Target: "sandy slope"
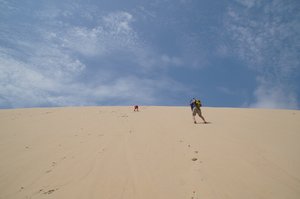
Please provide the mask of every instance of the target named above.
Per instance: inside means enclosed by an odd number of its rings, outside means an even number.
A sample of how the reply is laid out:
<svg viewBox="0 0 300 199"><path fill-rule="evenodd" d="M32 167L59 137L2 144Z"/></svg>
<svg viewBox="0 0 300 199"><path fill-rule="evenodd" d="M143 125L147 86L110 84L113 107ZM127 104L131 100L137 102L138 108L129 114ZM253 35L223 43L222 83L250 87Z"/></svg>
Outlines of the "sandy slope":
<svg viewBox="0 0 300 199"><path fill-rule="evenodd" d="M83 107L81 108L22 109L10 110L0 110L0 199L54 198L58 199L75 198L88 199L186 199L218 199L222 198L247 199L262 198L277 199L300 199L300 111L290 110L266 110L244 109L203 108L204 115L211 124L193 124L189 107L141 107L140 112L133 112L132 107Z"/></svg>

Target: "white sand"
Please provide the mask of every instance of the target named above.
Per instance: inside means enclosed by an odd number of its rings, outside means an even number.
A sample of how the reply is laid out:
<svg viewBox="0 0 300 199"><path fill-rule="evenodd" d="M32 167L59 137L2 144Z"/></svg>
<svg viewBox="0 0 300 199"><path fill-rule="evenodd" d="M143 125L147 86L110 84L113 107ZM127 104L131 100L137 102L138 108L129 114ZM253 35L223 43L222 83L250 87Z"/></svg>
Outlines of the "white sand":
<svg viewBox="0 0 300 199"><path fill-rule="evenodd" d="M82 107L80 108L59 108L0 110L0 199L37 199L41 198L70 199L204 199L255 199L259 198L278 199L300 199L300 110L275 110L202 108L203 115L211 124L193 124L190 107L140 107L140 112L133 112L133 107Z"/></svg>

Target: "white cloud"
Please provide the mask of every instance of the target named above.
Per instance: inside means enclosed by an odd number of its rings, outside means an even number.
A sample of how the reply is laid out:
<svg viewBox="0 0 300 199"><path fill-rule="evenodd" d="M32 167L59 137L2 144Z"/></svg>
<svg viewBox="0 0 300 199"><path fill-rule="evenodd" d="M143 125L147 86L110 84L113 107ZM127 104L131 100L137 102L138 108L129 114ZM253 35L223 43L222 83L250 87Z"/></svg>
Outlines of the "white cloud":
<svg viewBox="0 0 300 199"><path fill-rule="evenodd" d="M83 56L104 59L114 55L116 60L120 58L120 53L123 59L126 53L126 59L133 63L133 67L138 67L138 72L147 73L152 70L159 68L163 65L165 66L178 65L182 62L180 58L157 54L154 49L152 49L151 44L145 42L138 34L133 27L133 23L137 20L131 13L124 11L115 11L100 15L94 12L89 12L90 18L98 23L92 26L78 25L73 25L68 22L61 21L57 24L54 24L55 28L49 29L45 29L41 28L40 31L49 43L55 43L61 49L69 51L71 53L78 53ZM49 17L57 20L63 15L61 10L56 8L55 15L51 14L51 10L44 13L50 13L50 14L41 15L47 18ZM67 12L78 12L81 16L83 11L78 11L74 9Z"/></svg>
<svg viewBox="0 0 300 199"><path fill-rule="evenodd" d="M153 88L152 84L154 80L148 79L142 79L134 76L130 76L128 77L122 77L113 82L111 82L97 86L93 89L93 95L100 97L99 99L104 102L104 101L108 101L113 100L120 102L121 101L126 104L131 103L134 101L137 102L142 102L148 104L154 103L157 99L154 96L157 91Z"/></svg>
<svg viewBox="0 0 300 199"><path fill-rule="evenodd" d="M108 49L107 48L106 38L103 38L106 34L102 28L100 27L89 29L85 27L70 27L70 28L61 33L59 37L62 47L67 48L70 50L75 51L85 56L99 56L107 53Z"/></svg>
<svg viewBox="0 0 300 199"><path fill-rule="evenodd" d="M0 107L25 107L48 106L60 106L110 104L129 104L134 103L154 104L163 99L163 95L157 93L176 93L185 91L180 84L170 79L166 79L159 76L154 78L132 76L124 76L117 73L108 74L98 74L96 79L91 79L87 82L77 79L89 69L67 51L63 51L59 46L42 43L36 44L35 42L34 46L28 47L28 49L43 49L38 51L31 51L32 56L25 60L18 59L14 53L7 49L3 48L0 49ZM138 62L146 61L147 53L143 51L144 55L137 55L142 58Z"/></svg>
<svg viewBox="0 0 300 199"><path fill-rule="evenodd" d="M256 71L259 77L257 82L258 86L254 93L257 100L254 106L261 107L284 108L297 108L297 98L296 91L289 86L290 82L286 80L292 79L295 72L299 71L300 63L299 51L300 35L300 16L296 9L295 1L288 1L286 2L275 0L268 2L264 2L253 0L237 0L237 2L246 7L244 9L232 6L228 10L225 26L235 44L232 48L234 53L238 54L241 59L247 62L249 67Z"/></svg>
<svg viewBox="0 0 300 199"><path fill-rule="evenodd" d="M154 79L142 77L141 78L134 76L120 77L113 80L104 81L97 84L89 85L84 82L74 81L74 77L79 74L60 69L60 75L50 75L50 71L44 71L8 57L1 55L0 58L1 65L0 66L0 99L1 107L24 107L47 106L60 106L110 104L118 104L129 105L134 102L148 104L153 104L163 99L163 95L157 95L161 92L170 92L168 93L184 92L185 90L181 85L171 79L157 78ZM66 77L70 81L65 81ZM52 72L57 71L54 68ZM83 71L76 71L79 73Z"/></svg>
<svg viewBox="0 0 300 199"><path fill-rule="evenodd" d="M130 13L122 11L120 12L115 12L111 13L107 16L104 16L103 19L108 28L110 28L113 32L120 33L127 33L131 31L132 31L130 24L133 20L133 16Z"/></svg>
<svg viewBox="0 0 300 199"><path fill-rule="evenodd" d="M81 72L85 70L86 66L79 60L66 52L62 51L61 49L54 46L48 46L44 44L35 46L43 49L43 50L35 52L34 56L27 58L30 64L30 68L34 69L34 70L39 72L44 75L50 77L59 81L62 80L65 82L70 81L75 77L81 74Z"/></svg>
<svg viewBox="0 0 300 199"><path fill-rule="evenodd" d="M260 83L257 89L255 90L254 95L256 99L256 103L250 104L250 107L259 108L272 108L293 109L297 109L299 105L297 101L297 96L289 89L287 89L286 85L282 85L278 84L274 85L270 84L270 82L266 81L261 78L260 79L259 81Z"/></svg>
<svg viewBox="0 0 300 199"><path fill-rule="evenodd" d="M101 56L106 55L118 50L122 50L126 51L129 50L133 51L135 47L140 43L135 32L131 27L130 23L131 24L133 20L133 16L127 12L119 11L121 12L117 12L109 13L102 17L98 16L99 20L98 24L92 27L84 26L72 25L68 23L63 23L56 26L61 28L57 28L48 30L39 30L44 34L45 38L50 42L54 42L58 44L62 47L79 53L85 56ZM92 15L90 18L94 19L98 17Z"/></svg>
<svg viewBox="0 0 300 199"><path fill-rule="evenodd" d="M231 36L236 42L236 52L244 59L250 62L256 70L263 70L260 65L266 65L263 67L276 67L281 70L286 70L287 67L292 68L299 65L298 51L299 46L296 43L300 41L299 30L300 23L299 22L299 14L295 13L295 8L293 9L291 4L279 2L273 0L271 3L266 3L261 7L250 9L239 9L232 7L228 9L227 18L225 25ZM248 1L253 3L254 5L256 1ZM278 61L278 59L282 59L282 61ZM290 20L286 20L287 17ZM241 1L244 2L249 2L247 1Z"/></svg>
<svg viewBox="0 0 300 199"><path fill-rule="evenodd" d="M164 93L181 93L186 91L181 84L169 78L164 77L163 71L158 76L154 71L162 65L177 65L181 63L180 58L155 53L150 44L146 45L131 25L136 20L130 12L118 11L104 14L95 12L92 8L85 7L84 11L75 3L65 9L58 6L45 6L46 10L40 10L36 13L32 16L39 16L39 22L22 20L22 25L11 28L11 23L5 22L2 40L9 45L0 47L0 107L12 107L59 106L88 105L107 104L129 104L133 102L149 104L155 104L164 98ZM84 22L90 22L87 26Z"/></svg>
<svg viewBox="0 0 300 199"><path fill-rule="evenodd" d="M1 107L11 106L14 107L23 107L36 105L40 105L44 103L47 96L47 92L54 92L57 85L57 83L42 74L30 69L30 66L18 61L2 55L0 55L0 95L2 99Z"/></svg>

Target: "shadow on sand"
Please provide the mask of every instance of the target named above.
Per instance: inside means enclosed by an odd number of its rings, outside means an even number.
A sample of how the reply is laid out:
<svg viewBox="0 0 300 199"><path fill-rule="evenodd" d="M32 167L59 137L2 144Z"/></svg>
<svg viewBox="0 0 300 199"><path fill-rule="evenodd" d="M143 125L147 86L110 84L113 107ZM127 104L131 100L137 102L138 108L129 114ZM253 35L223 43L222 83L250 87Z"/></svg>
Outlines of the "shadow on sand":
<svg viewBox="0 0 300 199"><path fill-rule="evenodd" d="M207 124L211 124L211 122L205 122L207 123L203 122L198 122L194 124L205 124L203 125Z"/></svg>

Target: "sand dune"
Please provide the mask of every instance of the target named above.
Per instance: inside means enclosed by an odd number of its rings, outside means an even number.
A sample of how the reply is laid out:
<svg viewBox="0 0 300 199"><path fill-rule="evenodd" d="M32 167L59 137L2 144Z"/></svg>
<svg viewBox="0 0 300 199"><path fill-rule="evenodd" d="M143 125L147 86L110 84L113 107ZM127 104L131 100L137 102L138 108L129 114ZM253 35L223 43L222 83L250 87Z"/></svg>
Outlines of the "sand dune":
<svg viewBox="0 0 300 199"><path fill-rule="evenodd" d="M202 124L198 117L199 124L193 124L190 107L141 107L140 112L133 112L133 107L82 107L78 108L53 108L0 110L0 199L32 199L47 198L64 199L68 198L77 199L204 199L242 199L266 198L273 199L300 199L300 111L296 110L233 109L227 108L203 108L203 113L209 124Z"/></svg>

